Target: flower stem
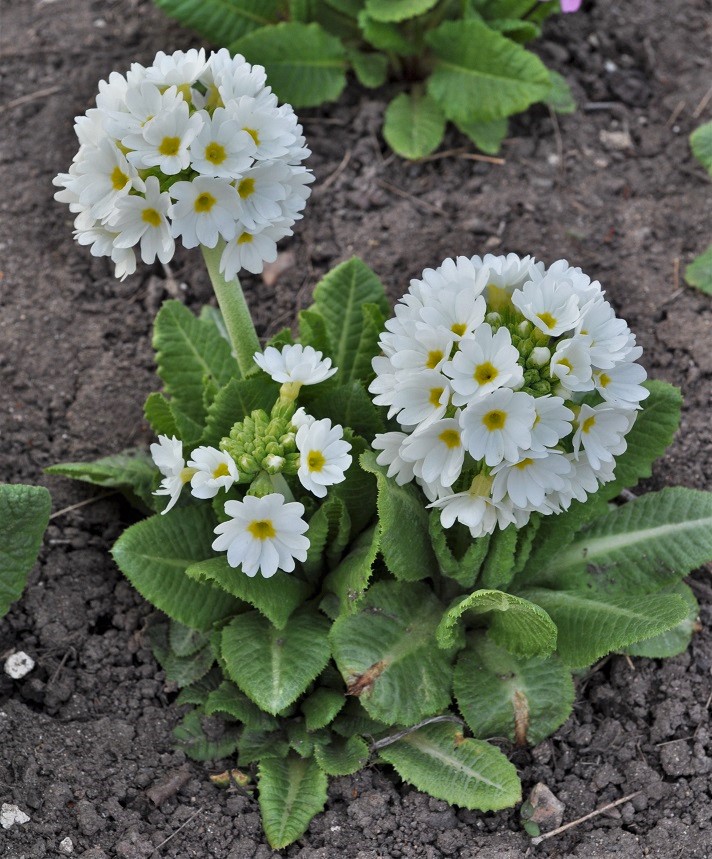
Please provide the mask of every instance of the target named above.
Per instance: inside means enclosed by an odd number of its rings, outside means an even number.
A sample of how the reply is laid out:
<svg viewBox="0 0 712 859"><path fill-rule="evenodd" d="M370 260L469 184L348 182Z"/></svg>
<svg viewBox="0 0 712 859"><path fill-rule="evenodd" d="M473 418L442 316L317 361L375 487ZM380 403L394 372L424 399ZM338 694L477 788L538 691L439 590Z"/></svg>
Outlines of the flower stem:
<svg viewBox="0 0 712 859"><path fill-rule="evenodd" d="M245 376L254 367L253 354L261 351L259 340L238 277L227 282L219 271L219 263L225 243L221 239L213 249L200 245L208 272L242 376Z"/></svg>

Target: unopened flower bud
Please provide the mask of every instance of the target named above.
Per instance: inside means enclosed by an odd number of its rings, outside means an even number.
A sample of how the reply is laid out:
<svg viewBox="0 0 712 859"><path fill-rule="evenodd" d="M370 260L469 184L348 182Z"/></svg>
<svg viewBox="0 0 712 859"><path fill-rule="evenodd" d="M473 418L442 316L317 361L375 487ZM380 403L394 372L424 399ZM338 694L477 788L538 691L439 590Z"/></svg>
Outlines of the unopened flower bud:
<svg viewBox="0 0 712 859"><path fill-rule="evenodd" d="M263 459L261 464L263 469L269 474L276 474L281 471L285 463L284 457L270 454Z"/></svg>
<svg viewBox="0 0 712 859"><path fill-rule="evenodd" d="M522 320L517 327L517 331L523 338L527 338L531 333L534 327L530 321L526 320Z"/></svg>
<svg viewBox="0 0 712 859"><path fill-rule="evenodd" d="M490 324L493 328L497 328L501 325L502 321L502 316L498 313L493 311L487 314L485 318L485 321Z"/></svg>
<svg viewBox="0 0 712 859"><path fill-rule="evenodd" d="M541 368L548 365L551 359L551 351L546 347L542 346L538 346L533 348L527 360L527 366L530 367Z"/></svg>

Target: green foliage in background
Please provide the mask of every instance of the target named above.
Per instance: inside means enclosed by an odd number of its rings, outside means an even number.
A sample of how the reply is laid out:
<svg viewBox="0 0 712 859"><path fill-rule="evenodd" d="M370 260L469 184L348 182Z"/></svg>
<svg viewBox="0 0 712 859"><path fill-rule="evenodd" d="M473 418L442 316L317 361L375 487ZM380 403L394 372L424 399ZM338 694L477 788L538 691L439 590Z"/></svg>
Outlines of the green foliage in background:
<svg viewBox="0 0 712 859"><path fill-rule="evenodd" d="M686 268L684 277L687 283L707 293L712 295L712 244L705 251L693 260ZM690 144L692 152L700 163L712 177L712 120L697 128L690 136Z"/></svg>
<svg viewBox="0 0 712 859"><path fill-rule="evenodd" d="M338 99L345 86L350 71L364 87L377 88L390 81L399 83L398 91L386 109L383 133L388 144L402 157L415 159L430 155L441 143L447 122L451 122L484 152L495 154L507 132L507 118L541 101L560 112L572 112L576 107L565 79L550 70L524 44L540 35L542 21L560 8L556 0L318 0L155 0L158 6L186 26L196 30L213 45L224 46L265 67L270 84L279 97L296 108L314 106Z"/></svg>

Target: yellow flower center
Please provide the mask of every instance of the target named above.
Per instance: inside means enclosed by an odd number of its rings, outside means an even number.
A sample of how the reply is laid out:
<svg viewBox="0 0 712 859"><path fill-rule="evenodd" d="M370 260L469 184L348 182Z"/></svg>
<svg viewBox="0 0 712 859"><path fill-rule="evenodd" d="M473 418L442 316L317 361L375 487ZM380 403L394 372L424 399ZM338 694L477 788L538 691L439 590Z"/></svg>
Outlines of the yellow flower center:
<svg viewBox="0 0 712 859"><path fill-rule="evenodd" d="M602 372L599 377L599 383L601 387L605 388L610 384L611 380L610 376Z"/></svg>
<svg viewBox="0 0 712 859"><path fill-rule="evenodd" d="M454 429L447 429L440 433L438 437L450 450L460 446L460 434Z"/></svg>
<svg viewBox="0 0 712 859"><path fill-rule="evenodd" d="M451 327L451 331L457 335L461 337L465 332L467 327L465 323L454 323Z"/></svg>
<svg viewBox="0 0 712 859"><path fill-rule="evenodd" d="M568 369L569 372L573 371L573 367L569 360L565 358L562 358L557 361L557 365L558 364Z"/></svg>
<svg viewBox="0 0 712 859"><path fill-rule="evenodd" d="M238 245L253 243L253 236L248 233L242 233L237 240Z"/></svg>
<svg viewBox="0 0 712 859"><path fill-rule="evenodd" d="M223 163L227 157L226 149L220 144L214 141L209 143L205 150L205 159L216 165Z"/></svg>
<svg viewBox="0 0 712 859"><path fill-rule="evenodd" d="M311 450L307 457L307 466L310 472L321 472L326 462L324 455L319 450Z"/></svg>
<svg viewBox="0 0 712 859"><path fill-rule="evenodd" d="M213 474L213 478L217 479L221 477L228 476L230 475L229 469L226 463L222 462L214 469Z"/></svg>
<svg viewBox="0 0 712 859"><path fill-rule="evenodd" d="M142 213L142 220L155 228L159 227L161 224L161 217L158 211L153 208L145 208Z"/></svg>
<svg viewBox="0 0 712 859"><path fill-rule="evenodd" d="M117 166L115 166L111 174L111 181L113 189L117 191L121 190L124 187L128 180L128 176Z"/></svg>
<svg viewBox="0 0 712 859"><path fill-rule="evenodd" d="M518 463L514 466L520 470L523 470L529 466L533 463L533 459L529 458L525 458L525 459Z"/></svg>
<svg viewBox="0 0 712 859"><path fill-rule="evenodd" d="M591 429L595 424L595 416L592 415L584 420L581 428L583 433L589 433Z"/></svg>
<svg viewBox="0 0 712 859"><path fill-rule="evenodd" d="M242 129L247 132L252 138L256 146L260 146L260 140L259 135L257 130L249 128Z"/></svg>
<svg viewBox="0 0 712 859"><path fill-rule="evenodd" d="M237 192L241 199L245 199L251 196L255 191L255 179L247 176L240 181L237 187Z"/></svg>
<svg viewBox="0 0 712 859"><path fill-rule="evenodd" d="M211 194L207 192L203 192L196 197L194 205L195 212L209 212L217 202L216 198Z"/></svg>
<svg viewBox="0 0 712 859"><path fill-rule="evenodd" d="M181 140L180 137L164 137L159 147L160 154L167 156L175 156L179 152Z"/></svg>
<svg viewBox="0 0 712 859"><path fill-rule="evenodd" d="M426 363L426 367L430 369L434 369L440 362L444 358L444 353L440 350L432 350L428 352L428 357Z"/></svg>
<svg viewBox="0 0 712 859"><path fill-rule="evenodd" d="M505 425L507 416L506 412L498 410L492 410L484 415L481 422L486 426L489 431L501 430Z"/></svg>
<svg viewBox="0 0 712 859"><path fill-rule="evenodd" d="M553 315L547 311L536 315L544 324L546 326L550 329L554 328L557 323L557 319Z"/></svg>
<svg viewBox="0 0 712 859"><path fill-rule="evenodd" d="M190 467L184 467L180 473L180 478L183 485L190 482L197 469Z"/></svg>
<svg viewBox="0 0 712 859"><path fill-rule="evenodd" d="M495 380L499 374L497 368L489 362L486 362L476 367L473 376L474 380L478 382L479 385L484 385Z"/></svg>
<svg viewBox="0 0 712 859"><path fill-rule="evenodd" d="M276 531L271 521L269 520L254 520L248 525L247 529L256 539L263 540L274 538L276 535Z"/></svg>
<svg viewBox="0 0 712 859"><path fill-rule="evenodd" d="M430 389L429 403L434 406L440 406L440 399L443 393L444 388L434 388Z"/></svg>

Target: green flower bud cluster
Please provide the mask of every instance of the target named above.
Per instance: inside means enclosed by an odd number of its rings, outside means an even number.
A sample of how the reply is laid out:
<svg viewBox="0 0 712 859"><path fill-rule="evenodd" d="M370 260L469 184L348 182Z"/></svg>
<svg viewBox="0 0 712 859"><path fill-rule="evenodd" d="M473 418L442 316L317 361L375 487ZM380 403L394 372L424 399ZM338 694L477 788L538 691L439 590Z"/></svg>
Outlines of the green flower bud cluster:
<svg viewBox="0 0 712 859"><path fill-rule="evenodd" d="M520 362L524 370L524 385L521 390L533 396L541 396L551 393L554 386L549 370L551 354L548 344L551 338L527 320L523 320L509 327L512 342L520 355Z"/></svg>
<svg viewBox="0 0 712 859"><path fill-rule="evenodd" d="M296 474L299 466L299 453L296 446L295 430L289 418L279 414L271 417L263 410L255 410L250 415L234 425L229 436L222 439L220 443L220 449L226 452L234 459L240 475L239 482L248 483L261 471L271 475L280 473Z"/></svg>

